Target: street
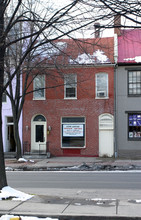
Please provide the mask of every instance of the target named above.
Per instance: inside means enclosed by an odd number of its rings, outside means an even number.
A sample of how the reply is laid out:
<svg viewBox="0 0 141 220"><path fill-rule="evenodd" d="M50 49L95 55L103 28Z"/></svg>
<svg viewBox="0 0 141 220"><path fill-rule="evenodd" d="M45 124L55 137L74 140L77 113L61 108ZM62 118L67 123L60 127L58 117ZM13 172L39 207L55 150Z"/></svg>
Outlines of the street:
<svg viewBox="0 0 141 220"><path fill-rule="evenodd" d="M114 172L116 173L110 172L36 172L32 171L34 172L7 172L8 183L13 187L19 188L23 188L27 187L32 188L51 188L80 189L130 189L134 190L135 189L141 189L141 173L135 172L122 172Z"/></svg>
<svg viewBox="0 0 141 220"><path fill-rule="evenodd" d="M62 195L64 194L69 196L79 194L80 196L84 196L84 192L91 193L95 195L107 198L112 196L117 198L121 198L121 197L125 198L130 199L136 198L141 199L141 172L83 172L23 172L7 172L8 184L12 187L29 193L38 194Z"/></svg>

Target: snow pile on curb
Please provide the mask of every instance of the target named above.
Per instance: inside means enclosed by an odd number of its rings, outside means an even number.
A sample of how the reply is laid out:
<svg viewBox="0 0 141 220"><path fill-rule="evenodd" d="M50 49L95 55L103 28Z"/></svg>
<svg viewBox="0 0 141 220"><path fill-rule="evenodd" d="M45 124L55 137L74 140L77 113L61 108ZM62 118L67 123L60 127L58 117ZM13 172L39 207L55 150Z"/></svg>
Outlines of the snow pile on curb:
<svg viewBox="0 0 141 220"><path fill-rule="evenodd" d="M27 216L20 216L8 215L4 215L0 217L0 220L53 220L51 219L55 220L59 220L57 219L53 218L55 219L49 217L45 218L40 218L36 217L32 216L34 217L30 216L31 217Z"/></svg>
<svg viewBox="0 0 141 220"><path fill-rule="evenodd" d="M14 189L8 186L5 187L4 186L0 192L0 200L5 200L9 198L13 199L11 200L16 200L25 201L33 197L33 195L30 195Z"/></svg>

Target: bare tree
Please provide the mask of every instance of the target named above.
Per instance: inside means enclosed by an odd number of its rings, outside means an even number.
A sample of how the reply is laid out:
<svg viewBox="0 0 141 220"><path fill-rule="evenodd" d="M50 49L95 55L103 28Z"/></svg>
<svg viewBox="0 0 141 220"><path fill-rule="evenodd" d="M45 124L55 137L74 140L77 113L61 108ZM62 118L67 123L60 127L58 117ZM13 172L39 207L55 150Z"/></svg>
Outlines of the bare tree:
<svg viewBox="0 0 141 220"><path fill-rule="evenodd" d="M29 74L31 71L31 62L35 54L41 53L43 45L52 44L54 41L65 37L78 38L81 29L81 37L88 32L94 33L93 24L99 22L101 31L106 28L121 27L121 25L113 24L113 16L119 15L133 23L130 25L123 24L122 27L141 27L140 16L140 11L141 5L140 1L135 1L131 0L127 1L119 0L94 0L96 1L80 0L66 1L63 6L58 5L55 9L48 1L35 0L0 0L0 171L1 175L0 182L0 189L8 184L7 183L5 172L3 149L2 134L2 95L6 90L12 104L13 115L15 128L15 137L18 151L17 158L21 156L21 152L20 141L18 135L16 136L18 129L18 124L24 101L25 95L19 96L21 83L20 79L24 65L27 65L27 69L25 85L23 85L23 90L25 93L28 88L27 82ZM4 85L4 73L7 72L7 81ZM15 78L16 88L14 92L12 83Z"/></svg>
<svg viewBox="0 0 141 220"><path fill-rule="evenodd" d="M24 95L22 100L19 99L21 70L24 63L30 54L44 45L52 42L58 39L66 36L69 37L72 32L79 30L82 26L86 26L90 21L85 20L84 19L82 23L78 22L74 23L77 19L77 17L79 21L83 15L87 14L87 11L81 11L77 5L79 4L79 0L71 1L63 6L59 6L54 10L50 4L45 1L41 8L42 1L24 0L0 0L0 127L1 125L0 134L0 171L1 175L0 182L0 189L7 184L5 172L3 149L2 134L2 96L5 91L9 86L9 92L7 89L7 94L11 100L14 120L15 132L15 138L17 142L17 146L20 146L19 139L16 135L18 130L18 123L24 100ZM12 82L15 77L17 85L14 95L12 87ZM17 157L21 157L21 148L17 147L18 151ZM19 53L16 62L14 62L15 51ZM7 81L4 85L4 73L7 72ZM28 28L34 25L34 28L31 33ZM18 50L22 43L23 47L23 50ZM10 59L7 59L7 56L10 56ZM14 32L19 28L18 31Z"/></svg>

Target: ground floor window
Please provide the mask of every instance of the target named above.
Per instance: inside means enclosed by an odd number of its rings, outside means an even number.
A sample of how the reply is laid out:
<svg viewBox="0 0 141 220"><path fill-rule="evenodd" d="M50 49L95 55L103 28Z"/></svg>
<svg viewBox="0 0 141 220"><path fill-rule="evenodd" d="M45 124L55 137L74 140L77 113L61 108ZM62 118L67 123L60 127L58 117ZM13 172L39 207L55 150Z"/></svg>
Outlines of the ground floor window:
<svg viewBox="0 0 141 220"><path fill-rule="evenodd" d="M140 139L141 141L141 113L135 113L131 114L132 113L128 114L128 136L130 140L136 139Z"/></svg>
<svg viewBox="0 0 141 220"><path fill-rule="evenodd" d="M63 117L62 120L62 148L73 148L78 147L80 148L85 147L85 118L83 117Z"/></svg>

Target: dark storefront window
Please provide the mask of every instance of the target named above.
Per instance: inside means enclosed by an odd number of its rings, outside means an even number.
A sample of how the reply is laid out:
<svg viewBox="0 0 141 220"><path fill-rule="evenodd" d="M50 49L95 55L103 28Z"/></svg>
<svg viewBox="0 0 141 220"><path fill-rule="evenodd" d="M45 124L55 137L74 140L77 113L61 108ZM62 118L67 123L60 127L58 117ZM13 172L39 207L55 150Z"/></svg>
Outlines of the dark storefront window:
<svg viewBox="0 0 141 220"><path fill-rule="evenodd" d="M128 114L128 136L129 140L136 140L134 139L139 140L137 139L141 140L141 113L137 113L133 114Z"/></svg>
<svg viewBox="0 0 141 220"><path fill-rule="evenodd" d="M62 120L62 148L79 148L85 147L85 118L83 117L63 117Z"/></svg>

